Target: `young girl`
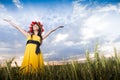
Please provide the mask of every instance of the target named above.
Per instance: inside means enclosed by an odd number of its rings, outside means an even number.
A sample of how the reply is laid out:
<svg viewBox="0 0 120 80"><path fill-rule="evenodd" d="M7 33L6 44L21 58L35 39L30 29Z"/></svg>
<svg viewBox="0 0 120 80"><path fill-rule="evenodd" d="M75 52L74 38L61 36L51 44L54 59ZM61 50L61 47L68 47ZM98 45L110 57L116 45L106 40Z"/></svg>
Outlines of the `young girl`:
<svg viewBox="0 0 120 80"><path fill-rule="evenodd" d="M43 25L39 22L33 22L31 23L29 32L27 32L24 30L19 26L14 23L10 20L5 19L3 20L7 22L17 29L26 37L27 37L26 49L25 50L23 61L21 66L20 69L22 72L23 73L30 73L28 72L32 73L39 72L43 72L44 70L44 62L41 50L40 51L40 47L44 39L48 37L51 33L60 28L63 28L63 26L60 26L56 28L51 30L44 35L42 35L43 30L44 32Z"/></svg>

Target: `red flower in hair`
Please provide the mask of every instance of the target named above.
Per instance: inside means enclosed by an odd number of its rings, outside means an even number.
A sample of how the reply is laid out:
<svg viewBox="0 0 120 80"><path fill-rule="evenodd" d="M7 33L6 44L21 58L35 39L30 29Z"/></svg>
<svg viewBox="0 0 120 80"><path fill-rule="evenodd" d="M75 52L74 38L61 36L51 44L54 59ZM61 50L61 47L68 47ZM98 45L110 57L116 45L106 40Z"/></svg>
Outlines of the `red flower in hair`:
<svg viewBox="0 0 120 80"><path fill-rule="evenodd" d="M42 32L44 32L44 30L43 25L39 22L38 22L34 21L36 22L32 21L32 23L31 23L29 32L33 33L31 32L33 32L33 27L36 23L39 27L41 27Z"/></svg>

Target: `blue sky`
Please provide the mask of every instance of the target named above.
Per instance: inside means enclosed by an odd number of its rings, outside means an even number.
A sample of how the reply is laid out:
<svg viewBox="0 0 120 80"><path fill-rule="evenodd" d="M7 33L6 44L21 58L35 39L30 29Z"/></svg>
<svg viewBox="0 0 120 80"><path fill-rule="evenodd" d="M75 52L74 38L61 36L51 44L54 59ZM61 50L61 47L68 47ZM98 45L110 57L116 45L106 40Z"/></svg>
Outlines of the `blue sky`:
<svg viewBox="0 0 120 80"><path fill-rule="evenodd" d="M19 60L18 61L22 60L24 53L26 41L26 39L22 34L7 23L1 19L6 18L11 20L22 27L23 29L28 30L30 25L31 21L40 21L43 23L45 30L44 34L48 31L55 27L61 25L62 25L66 26L62 29L58 30L50 35L50 36L43 41L43 45L41 46L43 54L45 61L54 60L72 59L74 58L78 59L84 56L85 54L86 49L93 53L95 45L98 41L99 47L99 51L104 54L107 55L113 55L113 49L115 46L119 52L120 44L120 37L119 39L120 34L119 31L120 29L119 24L120 26L119 20L120 22L120 4L119 0L0 0L0 33L1 31L0 38L0 55L1 55L0 59L6 59L6 58L15 56Z"/></svg>

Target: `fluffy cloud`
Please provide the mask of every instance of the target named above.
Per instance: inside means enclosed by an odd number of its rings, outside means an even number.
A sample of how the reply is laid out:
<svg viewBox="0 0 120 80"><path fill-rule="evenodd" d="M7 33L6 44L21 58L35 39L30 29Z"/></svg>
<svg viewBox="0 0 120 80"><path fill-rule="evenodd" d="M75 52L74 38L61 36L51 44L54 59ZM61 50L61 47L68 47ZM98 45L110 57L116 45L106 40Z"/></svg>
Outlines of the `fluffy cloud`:
<svg viewBox="0 0 120 80"><path fill-rule="evenodd" d="M53 42L56 42L54 43L59 42L66 39L68 35L69 34L57 34Z"/></svg>
<svg viewBox="0 0 120 80"><path fill-rule="evenodd" d="M23 8L23 4L19 1L21 0L13 0L14 4L18 7L16 8Z"/></svg>
<svg viewBox="0 0 120 80"><path fill-rule="evenodd" d="M5 9L3 4L0 4L0 10L3 9Z"/></svg>

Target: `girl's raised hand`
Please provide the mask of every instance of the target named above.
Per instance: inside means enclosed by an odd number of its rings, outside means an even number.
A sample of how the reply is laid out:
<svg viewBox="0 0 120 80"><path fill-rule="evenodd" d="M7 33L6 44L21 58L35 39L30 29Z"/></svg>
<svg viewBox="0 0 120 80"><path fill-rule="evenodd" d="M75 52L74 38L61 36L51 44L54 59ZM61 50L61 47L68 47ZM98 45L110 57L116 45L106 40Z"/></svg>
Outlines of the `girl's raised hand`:
<svg viewBox="0 0 120 80"><path fill-rule="evenodd" d="M12 20L4 19L3 18L4 21L9 22Z"/></svg>
<svg viewBox="0 0 120 80"><path fill-rule="evenodd" d="M63 28L65 26L60 26L57 28Z"/></svg>

